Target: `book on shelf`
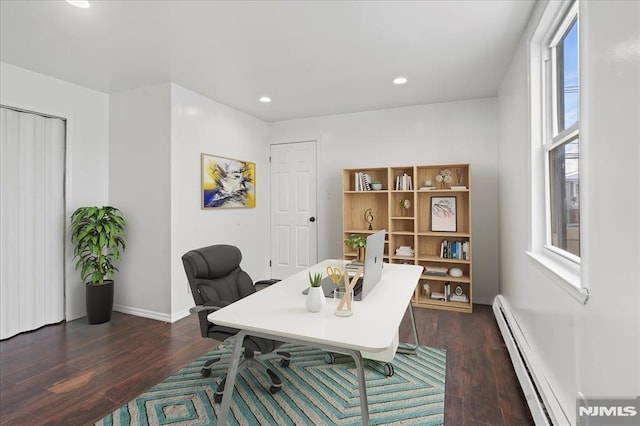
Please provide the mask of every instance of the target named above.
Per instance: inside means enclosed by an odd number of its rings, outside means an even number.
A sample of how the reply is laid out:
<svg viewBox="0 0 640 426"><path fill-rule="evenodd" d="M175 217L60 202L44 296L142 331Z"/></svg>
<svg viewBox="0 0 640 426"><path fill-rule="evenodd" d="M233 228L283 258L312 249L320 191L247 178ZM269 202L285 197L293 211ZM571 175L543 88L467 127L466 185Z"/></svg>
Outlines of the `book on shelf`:
<svg viewBox="0 0 640 426"><path fill-rule="evenodd" d="M396 176L396 180L395 189L398 190L411 190L413 189L412 184L412 177L406 173L402 174L404 175L400 175Z"/></svg>
<svg viewBox="0 0 640 426"><path fill-rule="evenodd" d="M438 189L434 186L422 186L424 187L420 187L419 190L422 191L433 190Z"/></svg>
<svg viewBox="0 0 640 426"><path fill-rule="evenodd" d="M469 242L467 241L452 241L444 240L441 244L440 253L441 258L449 259L468 260L470 259Z"/></svg>
<svg viewBox="0 0 640 426"><path fill-rule="evenodd" d="M444 293L436 292L431 292L430 298L436 300L445 300L445 295Z"/></svg>
<svg viewBox="0 0 640 426"><path fill-rule="evenodd" d="M371 185L372 180L369 174L361 172L355 172L354 176L355 186L355 191L368 191L372 190Z"/></svg>

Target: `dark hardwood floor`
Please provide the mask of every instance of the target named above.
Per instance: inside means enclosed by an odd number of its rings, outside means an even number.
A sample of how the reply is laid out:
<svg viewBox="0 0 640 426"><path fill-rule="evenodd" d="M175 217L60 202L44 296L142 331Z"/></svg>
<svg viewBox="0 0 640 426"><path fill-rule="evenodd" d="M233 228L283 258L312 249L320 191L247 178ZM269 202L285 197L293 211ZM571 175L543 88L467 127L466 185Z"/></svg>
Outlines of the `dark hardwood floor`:
<svg viewBox="0 0 640 426"><path fill-rule="evenodd" d="M0 424L24 425L50 424L67 425L91 424L146 390L215 346L215 342L200 337L196 316L192 316L170 324L114 312L111 322L100 325L88 325L85 319L48 326L0 342ZM447 349L445 420L446 425L527 425L533 423L503 342L489 306L475 305L473 314L466 314L414 308L420 344ZM401 329L401 341L413 342L407 314Z"/></svg>

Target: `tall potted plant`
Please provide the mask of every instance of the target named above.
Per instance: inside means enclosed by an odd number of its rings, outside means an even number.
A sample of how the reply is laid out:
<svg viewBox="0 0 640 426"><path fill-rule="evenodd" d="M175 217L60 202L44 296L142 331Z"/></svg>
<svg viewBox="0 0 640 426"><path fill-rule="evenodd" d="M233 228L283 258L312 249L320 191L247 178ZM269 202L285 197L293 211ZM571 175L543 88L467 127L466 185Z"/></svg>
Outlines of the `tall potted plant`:
<svg viewBox="0 0 640 426"><path fill-rule="evenodd" d="M118 270L114 265L112 261L119 259L121 253L125 248L125 234L126 222L118 209L110 206L98 207L97 206L79 207L71 216L71 239L74 244L74 259L78 259L74 269L81 269L81 277L86 285L86 302L87 316L89 324L100 324L110 321L113 305L113 280L114 272Z"/></svg>

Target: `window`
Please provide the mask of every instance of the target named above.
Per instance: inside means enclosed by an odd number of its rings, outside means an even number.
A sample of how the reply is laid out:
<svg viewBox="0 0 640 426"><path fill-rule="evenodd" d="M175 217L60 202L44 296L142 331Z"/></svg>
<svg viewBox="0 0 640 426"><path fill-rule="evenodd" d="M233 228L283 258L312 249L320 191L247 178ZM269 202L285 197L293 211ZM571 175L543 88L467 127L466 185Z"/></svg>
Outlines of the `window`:
<svg viewBox="0 0 640 426"><path fill-rule="evenodd" d="M580 279L581 231L580 197L581 191L580 168L581 139L580 131L579 18L577 2L547 2L530 42L531 138L532 143L531 160L531 239L528 254L540 265L554 276L564 289L584 304L588 298L588 292Z"/></svg>
<svg viewBox="0 0 640 426"><path fill-rule="evenodd" d="M577 9L572 9L562 22L553 36L548 48L550 60L551 75L546 80L549 90L552 94L547 105L547 113L552 115L551 119L546 121L551 127L543 130L548 136L544 142L546 152L548 197L547 245L570 258L580 258L580 184L579 161L580 146L579 131L579 81L578 26Z"/></svg>

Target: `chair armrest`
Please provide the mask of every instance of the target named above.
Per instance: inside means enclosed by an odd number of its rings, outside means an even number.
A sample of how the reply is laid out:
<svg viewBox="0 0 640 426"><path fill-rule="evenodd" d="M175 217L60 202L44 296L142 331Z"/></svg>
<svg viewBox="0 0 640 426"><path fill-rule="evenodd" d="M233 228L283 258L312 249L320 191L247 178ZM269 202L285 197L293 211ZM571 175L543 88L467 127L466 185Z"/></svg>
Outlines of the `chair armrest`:
<svg viewBox="0 0 640 426"><path fill-rule="evenodd" d="M216 311L230 304L231 303L225 302L221 302L220 305L197 305L189 309L190 314L198 313L204 311Z"/></svg>
<svg viewBox="0 0 640 426"><path fill-rule="evenodd" d="M256 286L256 290L259 290L267 287L276 283L280 281L279 279L271 279L267 280L263 280L257 281L254 285L255 288Z"/></svg>
<svg viewBox="0 0 640 426"><path fill-rule="evenodd" d="M198 306L191 307L189 310L190 314L193 314L198 313L204 311L213 311L221 309L219 308L221 307L210 306L196 305Z"/></svg>

